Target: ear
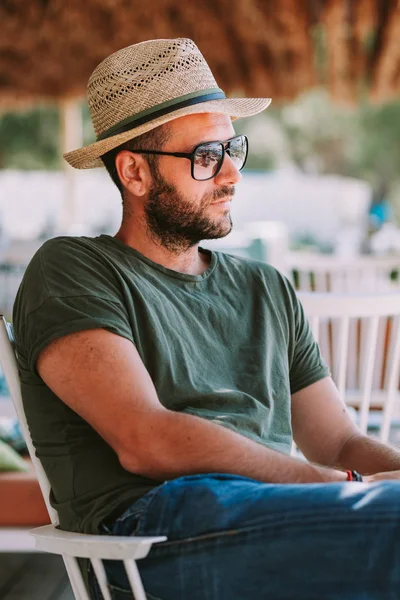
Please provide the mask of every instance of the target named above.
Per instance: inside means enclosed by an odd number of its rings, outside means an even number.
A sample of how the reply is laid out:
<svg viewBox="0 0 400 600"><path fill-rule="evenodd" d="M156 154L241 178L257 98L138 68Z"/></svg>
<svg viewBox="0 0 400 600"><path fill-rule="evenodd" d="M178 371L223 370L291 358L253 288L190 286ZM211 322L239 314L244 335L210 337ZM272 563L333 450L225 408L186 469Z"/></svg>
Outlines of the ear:
<svg viewBox="0 0 400 600"><path fill-rule="evenodd" d="M115 159L115 164L118 175L123 187L127 189L132 195L139 197L147 194L151 183L151 176L149 167L147 161L139 154L131 152L127 150L123 150L118 153Z"/></svg>

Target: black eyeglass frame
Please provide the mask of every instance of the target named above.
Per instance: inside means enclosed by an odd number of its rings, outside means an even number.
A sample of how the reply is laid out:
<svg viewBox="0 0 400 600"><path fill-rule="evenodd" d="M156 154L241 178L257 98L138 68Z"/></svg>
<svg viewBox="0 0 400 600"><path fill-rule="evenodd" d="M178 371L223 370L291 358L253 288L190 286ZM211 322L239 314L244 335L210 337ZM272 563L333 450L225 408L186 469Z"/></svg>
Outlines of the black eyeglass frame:
<svg viewBox="0 0 400 600"><path fill-rule="evenodd" d="M191 153L168 152L160 151L136 149L130 151L134 153L159 155L170 156L189 159L191 162L191 175L194 180L199 181L207 181L217 176L221 169L225 158L225 152L229 157L230 143L239 138L244 138L246 142L246 153L243 164L239 170L240 171L243 169L247 161L249 145L247 135L241 134L230 139L224 142L219 141L203 142L197 145ZM194 158L197 150L202 146L206 146L210 144L220 144L222 147L222 157L216 171L212 176L205 179L197 179L194 175Z"/></svg>

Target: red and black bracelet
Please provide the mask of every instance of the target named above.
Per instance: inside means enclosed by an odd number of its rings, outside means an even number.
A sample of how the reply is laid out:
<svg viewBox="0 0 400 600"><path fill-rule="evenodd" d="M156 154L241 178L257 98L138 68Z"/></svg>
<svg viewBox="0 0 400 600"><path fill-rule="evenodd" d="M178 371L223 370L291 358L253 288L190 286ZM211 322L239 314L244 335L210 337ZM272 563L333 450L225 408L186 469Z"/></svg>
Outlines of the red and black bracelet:
<svg viewBox="0 0 400 600"><path fill-rule="evenodd" d="M349 481L362 482L363 480L363 478L361 474L354 470L348 470L346 471L347 475L347 480Z"/></svg>

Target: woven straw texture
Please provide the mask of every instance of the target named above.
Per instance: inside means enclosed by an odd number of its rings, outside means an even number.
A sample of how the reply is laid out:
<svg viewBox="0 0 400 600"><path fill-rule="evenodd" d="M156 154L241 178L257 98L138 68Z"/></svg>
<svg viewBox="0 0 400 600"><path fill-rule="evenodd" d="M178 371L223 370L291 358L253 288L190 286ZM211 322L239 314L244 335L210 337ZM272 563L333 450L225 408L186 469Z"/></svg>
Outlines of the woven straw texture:
<svg viewBox="0 0 400 600"><path fill-rule="evenodd" d="M215 79L204 58L192 40L182 38L172 40L162 39L139 43L120 50L108 57L97 66L88 81L88 101L92 120L97 137L123 121L137 114L180 97L204 90L219 89ZM180 108L162 116L156 117L151 121L63 155L72 167L79 168L90 168L103 166L100 156L119 145L173 119L190 114L213 112L228 114L232 119L253 115L265 109L271 103L269 98L239 99L227 99L213 100Z"/></svg>

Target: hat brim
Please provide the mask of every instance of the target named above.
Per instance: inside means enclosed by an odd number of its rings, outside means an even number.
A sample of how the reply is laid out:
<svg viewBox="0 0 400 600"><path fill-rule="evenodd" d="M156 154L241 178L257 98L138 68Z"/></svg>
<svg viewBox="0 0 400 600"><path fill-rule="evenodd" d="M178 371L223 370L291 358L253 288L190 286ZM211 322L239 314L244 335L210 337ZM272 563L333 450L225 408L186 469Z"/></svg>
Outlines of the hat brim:
<svg viewBox="0 0 400 600"><path fill-rule="evenodd" d="M182 108L157 118L152 121L127 131L69 152L64 155L65 160L73 167L79 169L87 169L99 167L103 167L104 165L100 157L112 149L153 129L161 125L177 118L191 114L206 113L221 113L230 116L232 120L252 116L261 112L267 108L271 102L271 98L231 98L227 99L213 100L199 104L196 104Z"/></svg>

